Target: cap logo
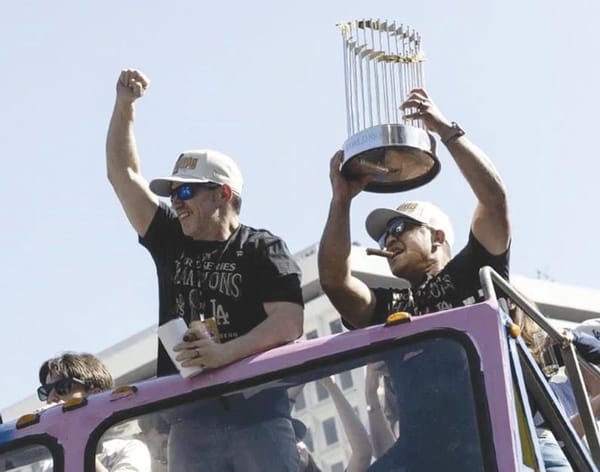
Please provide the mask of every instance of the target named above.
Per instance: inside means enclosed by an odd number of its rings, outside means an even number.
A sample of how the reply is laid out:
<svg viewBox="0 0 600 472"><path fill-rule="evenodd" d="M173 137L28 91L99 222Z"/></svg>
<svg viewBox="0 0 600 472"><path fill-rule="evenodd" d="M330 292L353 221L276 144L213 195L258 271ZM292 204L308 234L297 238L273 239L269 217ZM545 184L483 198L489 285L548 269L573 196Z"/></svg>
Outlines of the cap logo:
<svg viewBox="0 0 600 472"><path fill-rule="evenodd" d="M410 202L404 203L398 208L398 210L403 211L413 211L418 208L416 207L418 206L417 203Z"/></svg>
<svg viewBox="0 0 600 472"><path fill-rule="evenodd" d="M198 161L198 158L194 157L186 157L182 154L176 163L175 167L173 171L173 174L177 173L179 170L184 169L195 169Z"/></svg>

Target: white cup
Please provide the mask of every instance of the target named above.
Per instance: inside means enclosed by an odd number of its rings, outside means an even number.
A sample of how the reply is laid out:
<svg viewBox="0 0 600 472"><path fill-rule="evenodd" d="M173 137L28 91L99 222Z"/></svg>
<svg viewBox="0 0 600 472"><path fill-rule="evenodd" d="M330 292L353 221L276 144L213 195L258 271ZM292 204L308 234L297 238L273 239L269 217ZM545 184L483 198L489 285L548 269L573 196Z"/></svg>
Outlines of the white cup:
<svg viewBox="0 0 600 472"><path fill-rule="evenodd" d="M176 356L182 351L176 352L172 348L183 341L183 337L188 328L183 318L178 317L158 327L158 335L160 340L167 351L173 363L175 364L183 378L188 378L202 372L203 368L198 366L190 367L183 367L180 361L176 360Z"/></svg>

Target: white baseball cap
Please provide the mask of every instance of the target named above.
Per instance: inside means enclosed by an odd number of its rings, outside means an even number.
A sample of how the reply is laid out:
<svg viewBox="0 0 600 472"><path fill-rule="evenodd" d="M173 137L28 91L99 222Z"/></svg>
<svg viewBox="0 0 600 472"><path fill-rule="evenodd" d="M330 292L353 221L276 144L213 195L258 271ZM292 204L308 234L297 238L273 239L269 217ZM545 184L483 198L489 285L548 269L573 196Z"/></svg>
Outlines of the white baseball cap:
<svg viewBox="0 0 600 472"><path fill-rule="evenodd" d="M376 241L381 237L391 219L402 217L424 224L434 229L441 230L445 233L445 239L451 248L454 242L454 232L448 216L444 213L436 206L431 203L422 201L409 201L402 204L395 210L384 208L376 209L369 214L366 220L366 228L369 235Z"/></svg>
<svg viewBox="0 0 600 472"><path fill-rule="evenodd" d="M158 178L151 181L150 186L151 191L160 196L166 197L170 196L173 182L188 183L209 183L226 184L230 186L234 193L241 195L243 187L243 178L240 170L235 162L228 156L218 151L206 149L204 150L195 150L185 151L180 154L177 160L171 176Z"/></svg>

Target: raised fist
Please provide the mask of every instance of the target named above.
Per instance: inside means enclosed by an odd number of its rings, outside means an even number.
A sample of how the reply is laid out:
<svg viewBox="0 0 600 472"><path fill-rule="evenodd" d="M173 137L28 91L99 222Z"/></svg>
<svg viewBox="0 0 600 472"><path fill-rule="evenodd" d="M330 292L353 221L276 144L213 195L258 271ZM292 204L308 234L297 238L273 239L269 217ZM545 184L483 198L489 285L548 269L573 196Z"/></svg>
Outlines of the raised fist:
<svg viewBox="0 0 600 472"><path fill-rule="evenodd" d="M146 89L148 88L150 81L141 71L133 69L126 69L121 72L116 86L117 94L117 99L131 103L143 95Z"/></svg>

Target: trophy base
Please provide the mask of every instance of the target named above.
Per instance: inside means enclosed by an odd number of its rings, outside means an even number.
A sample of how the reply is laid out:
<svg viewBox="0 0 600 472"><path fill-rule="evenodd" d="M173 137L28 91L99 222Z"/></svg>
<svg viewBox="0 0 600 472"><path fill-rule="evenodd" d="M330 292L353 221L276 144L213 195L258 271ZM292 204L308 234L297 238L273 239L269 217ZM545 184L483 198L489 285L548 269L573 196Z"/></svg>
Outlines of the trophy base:
<svg viewBox="0 0 600 472"><path fill-rule="evenodd" d="M405 191L421 186L429 182L439 173L440 163L435 154L435 140L429 133L420 128L398 124L386 124L377 126L363 130L347 139L343 146L345 161L341 170L345 177L349 179L354 179L369 175L374 176L373 180L365 187L365 191L380 193L389 193Z"/></svg>

